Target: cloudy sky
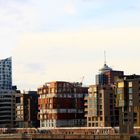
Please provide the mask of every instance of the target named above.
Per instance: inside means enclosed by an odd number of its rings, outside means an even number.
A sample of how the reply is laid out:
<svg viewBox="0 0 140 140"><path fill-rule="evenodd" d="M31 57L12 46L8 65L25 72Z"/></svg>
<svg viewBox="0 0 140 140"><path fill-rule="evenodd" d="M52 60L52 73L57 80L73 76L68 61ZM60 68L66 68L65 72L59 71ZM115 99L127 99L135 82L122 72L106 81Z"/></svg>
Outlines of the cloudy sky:
<svg viewBox="0 0 140 140"><path fill-rule="evenodd" d="M59 80L72 81L78 81L80 82L83 76L85 77L83 82L85 85L94 84L95 76L103 65L104 61L104 50L106 51L107 57L107 64L116 70L124 70L126 74L134 74L132 73L140 74L140 17L140 0L116 0L118 1L110 0L0 0L0 57L1 59L12 56L13 62L13 83L17 85L19 89L32 90L36 89L45 82Z"/></svg>

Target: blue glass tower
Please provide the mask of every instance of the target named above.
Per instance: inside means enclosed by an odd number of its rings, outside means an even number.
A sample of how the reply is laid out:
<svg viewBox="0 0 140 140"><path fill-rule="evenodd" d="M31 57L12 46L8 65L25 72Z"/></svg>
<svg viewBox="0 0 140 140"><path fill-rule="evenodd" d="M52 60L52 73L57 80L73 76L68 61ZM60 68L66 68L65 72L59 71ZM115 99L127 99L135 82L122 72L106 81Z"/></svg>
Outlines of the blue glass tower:
<svg viewBox="0 0 140 140"><path fill-rule="evenodd" d="M4 59L0 60L0 89L8 90L12 89L12 58L11 57Z"/></svg>

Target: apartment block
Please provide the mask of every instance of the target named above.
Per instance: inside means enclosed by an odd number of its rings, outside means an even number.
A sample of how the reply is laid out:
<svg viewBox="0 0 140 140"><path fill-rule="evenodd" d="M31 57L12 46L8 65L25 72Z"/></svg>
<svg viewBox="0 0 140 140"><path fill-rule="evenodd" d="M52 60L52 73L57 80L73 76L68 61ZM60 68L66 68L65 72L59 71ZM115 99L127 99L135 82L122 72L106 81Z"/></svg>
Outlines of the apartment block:
<svg viewBox="0 0 140 140"><path fill-rule="evenodd" d="M18 93L16 94L15 99L16 99L15 104L15 127L22 128L35 127L39 127L39 120L37 119L38 109L38 95L36 91L26 91L28 92Z"/></svg>
<svg viewBox="0 0 140 140"><path fill-rule="evenodd" d="M119 114L118 110L115 106L115 92L114 88L116 88L112 85L113 86L107 85L91 85L89 88L88 92L88 96L86 97L85 98L85 112L86 112L85 116L87 119L87 127L108 127L113 126L111 127L118 126L119 126Z"/></svg>
<svg viewBox="0 0 140 140"><path fill-rule="evenodd" d="M96 76L96 83L95 85L91 85L88 90L88 96L85 97L85 115L87 122L87 126L90 127L108 127L113 126L111 127L118 126L119 126L119 113L118 109L115 104L116 104L115 84L117 80L123 77L123 71L118 71L114 70L111 68L105 63L103 67L99 70L99 74L97 75Z"/></svg>
<svg viewBox="0 0 140 140"><path fill-rule="evenodd" d="M116 87L116 105L119 109L120 119L119 121L120 125L120 132L123 133L133 133L134 129L133 131L134 126L139 127L140 127L140 75L128 75L123 77L125 78L118 80Z"/></svg>
<svg viewBox="0 0 140 140"><path fill-rule="evenodd" d="M12 90L0 90L0 128L9 128L14 127L15 113L15 96L16 92Z"/></svg>
<svg viewBox="0 0 140 140"><path fill-rule="evenodd" d="M40 127L50 127L48 128L55 127L68 127L83 126L85 125L84 110L84 100L85 94L86 96L88 92L88 88L86 87L82 87L81 83L73 83L60 81L56 81L54 82L49 82L42 86L43 87L38 88L39 100L39 112L38 117L40 121Z"/></svg>

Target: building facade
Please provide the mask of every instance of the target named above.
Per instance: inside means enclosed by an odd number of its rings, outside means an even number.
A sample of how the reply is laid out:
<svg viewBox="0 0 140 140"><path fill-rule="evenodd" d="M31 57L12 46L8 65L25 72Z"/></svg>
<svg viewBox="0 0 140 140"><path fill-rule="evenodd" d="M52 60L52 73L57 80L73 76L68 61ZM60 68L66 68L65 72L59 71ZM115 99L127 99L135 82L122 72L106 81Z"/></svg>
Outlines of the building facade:
<svg viewBox="0 0 140 140"><path fill-rule="evenodd" d="M39 99L39 112L38 117L40 120L40 127L66 127L83 126L85 125L84 110L84 98L85 96L88 92L88 88L86 87L81 87L83 86L79 83L74 83L59 81L54 81L56 82L51 82L47 83L38 89Z"/></svg>
<svg viewBox="0 0 140 140"><path fill-rule="evenodd" d="M90 85L88 92L88 96L84 99L86 100L85 105L85 109L86 115L85 115L87 119L87 127L110 127L119 126L119 114L118 110L115 105L115 94L114 85L92 85L91 87Z"/></svg>
<svg viewBox="0 0 140 140"><path fill-rule="evenodd" d="M14 127L15 111L15 98L16 90L13 90L12 87L12 58L11 57L4 59L0 60L0 126L1 128L6 127Z"/></svg>
<svg viewBox="0 0 140 140"><path fill-rule="evenodd" d="M97 75L96 76L96 85L110 85L115 84L116 81L122 77L123 77L124 73L123 71L117 71L119 70L115 71L117 70L112 70L112 68L110 68L107 64L103 64L105 65L99 70L99 74Z"/></svg>
<svg viewBox="0 0 140 140"><path fill-rule="evenodd" d="M10 57L5 59L0 60L0 89L9 90L13 89L12 88L12 58Z"/></svg>
<svg viewBox="0 0 140 140"><path fill-rule="evenodd" d="M119 109L120 118L119 122L120 126L120 132L123 133L133 133L134 129L133 131L134 126L136 127L140 127L140 76L138 75L130 75L128 76L124 76L124 78L119 80L118 81L116 85L116 105Z"/></svg>
<svg viewBox="0 0 140 140"><path fill-rule="evenodd" d="M89 96L85 97L85 109L86 115L85 115L87 122L87 126L90 127L108 127L113 126L111 127L118 126L119 126L119 113L118 109L115 104L116 104L115 85L116 81L122 77L123 77L123 71L119 71L113 70L106 64L104 64L103 68L101 68L98 75L96 75L96 84L90 86L88 91L88 95Z"/></svg>
<svg viewBox="0 0 140 140"><path fill-rule="evenodd" d="M37 119L38 109L38 95L36 91L26 91L28 92L20 93L16 94L15 99L16 99L15 106L15 127L22 128L35 127L39 127L39 120Z"/></svg>
<svg viewBox="0 0 140 140"><path fill-rule="evenodd" d="M12 90L0 90L0 128L9 128L14 127L15 113L15 96L16 92Z"/></svg>

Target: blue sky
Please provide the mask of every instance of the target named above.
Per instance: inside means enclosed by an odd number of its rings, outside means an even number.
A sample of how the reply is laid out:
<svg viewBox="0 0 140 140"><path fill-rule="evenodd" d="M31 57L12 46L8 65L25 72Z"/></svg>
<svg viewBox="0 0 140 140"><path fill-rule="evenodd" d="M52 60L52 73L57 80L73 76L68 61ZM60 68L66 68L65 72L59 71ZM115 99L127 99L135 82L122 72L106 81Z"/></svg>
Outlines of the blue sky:
<svg viewBox="0 0 140 140"><path fill-rule="evenodd" d="M62 80L69 81L80 81L83 75L84 77L85 75L84 84L88 85L94 83L95 74L97 74L100 67L102 67L104 60L103 53L105 49L107 53L107 62L113 69L124 70L126 74L134 74L132 73L140 74L140 67L138 62L140 59L139 51L140 53L140 0L119 0L115 1L109 0L39 0L0 0L0 53L1 59L9 56L13 56L13 83L17 85L19 89L35 89L44 83L48 81Z"/></svg>

